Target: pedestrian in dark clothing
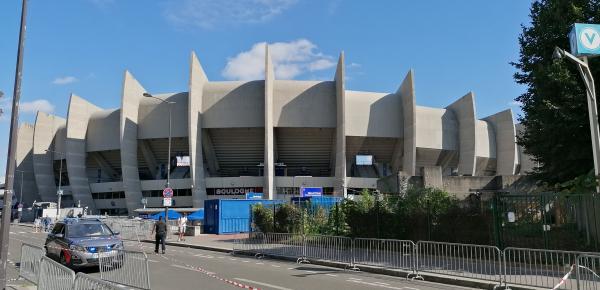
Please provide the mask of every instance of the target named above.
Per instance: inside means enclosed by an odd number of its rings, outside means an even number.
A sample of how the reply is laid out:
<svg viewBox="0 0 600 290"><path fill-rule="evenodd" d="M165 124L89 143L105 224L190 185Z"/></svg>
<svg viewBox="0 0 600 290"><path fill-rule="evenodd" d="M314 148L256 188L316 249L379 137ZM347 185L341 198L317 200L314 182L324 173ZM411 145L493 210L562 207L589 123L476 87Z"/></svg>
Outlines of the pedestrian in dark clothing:
<svg viewBox="0 0 600 290"><path fill-rule="evenodd" d="M155 253L158 254L159 246L159 242L162 246L162 254L165 254L165 242L166 238L167 226L162 217L159 217L159 219L155 224L152 230L152 234L156 232L155 239Z"/></svg>

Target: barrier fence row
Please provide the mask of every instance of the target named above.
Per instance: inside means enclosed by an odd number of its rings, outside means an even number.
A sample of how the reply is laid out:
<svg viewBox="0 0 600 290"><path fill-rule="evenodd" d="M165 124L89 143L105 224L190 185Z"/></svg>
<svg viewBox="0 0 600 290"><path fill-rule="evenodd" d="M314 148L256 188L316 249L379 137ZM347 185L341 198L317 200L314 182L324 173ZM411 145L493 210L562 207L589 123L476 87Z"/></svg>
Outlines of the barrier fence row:
<svg viewBox="0 0 600 290"><path fill-rule="evenodd" d="M595 253L519 248L506 248L502 251L494 246L426 241L420 241L381 239L355 238L332 236L251 232L247 238L235 240L233 252L251 254L258 256L276 256L297 259L298 263L313 260L321 260L345 264L347 268L358 269L362 266L370 266L404 271L408 277L423 279L421 274L428 273L439 275L459 277L487 281L508 289L510 285L538 287L549 289L568 289L577 290L600 289L600 253Z"/></svg>
<svg viewBox="0 0 600 290"><path fill-rule="evenodd" d="M73 270L59 263L47 256L46 251L42 248L24 243L21 247L21 255L19 276L37 285L39 290L99 290L128 289L132 288L139 289L151 289L150 284L148 264L148 259L146 254L142 252L138 252L122 250L114 250L106 252L98 253L98 260L100 272L100 278L93 277L82 273L75 274ZM70 257L78 256L79 251L61 249L61 251L68 251Z"/></svg>

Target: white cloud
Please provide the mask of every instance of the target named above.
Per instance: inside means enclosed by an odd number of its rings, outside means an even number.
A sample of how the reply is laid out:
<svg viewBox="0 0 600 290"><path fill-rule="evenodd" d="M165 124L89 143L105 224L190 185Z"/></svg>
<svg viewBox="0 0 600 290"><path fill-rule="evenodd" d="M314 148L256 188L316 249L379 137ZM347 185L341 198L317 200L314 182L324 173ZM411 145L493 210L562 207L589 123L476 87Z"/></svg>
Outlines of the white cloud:
<svg viewBox="0 0 600 290"><path fill-rule="evenodd" d="M71 76L67 76L63 77L59 77L55 79L54 79L52 83L58 85L63 85L73 83L78 81L79 80L75 77Z"/></svg>
<svg viewBox="0 0 600 290"><path fill-rule="evenodd" d="M292 79L307 72L313 72L328 69L335 66L333 58L318 51L317 46L308 40L304 39L299 39L291 42L278 42L269 44L269 48L274 68L276 78L283 79ZM241 52L233 57L229 58L226 66L222 72L223 76L228 79L243 80L264 79L265 50L266 42L261 42L253 45L250 50Z"/></svg>
<svg viewBox="0 0 600 290"><path fill-rule="evenodd" d="M177 25L191 25L206 29L212 28L220 25L229 24L262 23L280 14L295 4L298 0L187 0L179 1L171 0L167 5L165 12L166 19Z"/></svg>
<svg viewBox="0 0 600 290"><path fill-rule="evenodd" d="M361 64L353 62L352 62L347 66L350 68L360 68L361 66Z"/></svg>
<svg viewBox="0 0 600 290"><path fill-rule="evenodd" d="M40 99L29 102L24 102L20 103L19 110L20 112L25 113L35 113L39 111L48 113L52 113L54 111L55 107L55 106L51 104L48 100L43 99Z"/></svg>
<svg viewBox="0 0 600 290"><path fill-rule="evenodd" d="M508 105L511 106L516 106L521 107L523 105L522 102L518 101L512 101L511 103L510 101Z"/></svg>

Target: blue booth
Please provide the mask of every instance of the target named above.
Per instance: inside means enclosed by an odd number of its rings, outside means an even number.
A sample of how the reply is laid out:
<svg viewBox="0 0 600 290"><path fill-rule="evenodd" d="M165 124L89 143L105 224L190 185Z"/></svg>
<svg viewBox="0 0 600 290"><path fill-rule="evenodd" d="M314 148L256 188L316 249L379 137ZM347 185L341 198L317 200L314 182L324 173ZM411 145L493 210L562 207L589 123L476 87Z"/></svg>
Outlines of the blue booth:
<svg viewBox="0 0 600 290"><path fill-rule="evenodd" d="M251 211L251 206L257 204L269 205L272 204L281 204L285 202L281 200L255 200L233 199L215 199L211 200L205 200L204 205L204 232L214 234L223 234L244 233L250 231Z"/></svg>

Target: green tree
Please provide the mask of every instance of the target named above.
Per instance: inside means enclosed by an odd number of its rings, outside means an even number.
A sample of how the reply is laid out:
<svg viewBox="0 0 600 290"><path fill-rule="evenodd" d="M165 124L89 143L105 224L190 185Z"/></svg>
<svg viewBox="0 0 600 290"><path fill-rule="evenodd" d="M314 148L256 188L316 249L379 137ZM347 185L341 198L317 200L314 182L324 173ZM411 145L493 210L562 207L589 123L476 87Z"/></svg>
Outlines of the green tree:
<svg viewBox="0 0 600 290"><path fill-rule="evenodd" d="M525 130L518 138L518 143L524 147L524 151L542 166L532 173L539 178L551 184L563 182L587 173L593 166L590 131L584 85L575 66L567 60L553 61L552 55L556 46L569 50L568 34L573 23L600 23L600 0L542 0L533 2L530 10L531 24L523 27L519 38L520 50L520 60L513 64L518 70L514 77L518 84L526 85L527 91L515 99L522 104L523 115L518 118ZM590 59L590 63L595 79L600 79L600 59Z"/></svg>

